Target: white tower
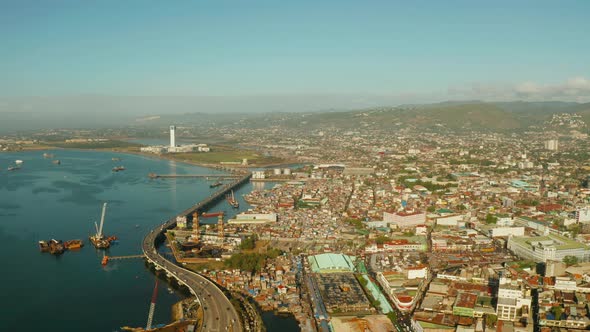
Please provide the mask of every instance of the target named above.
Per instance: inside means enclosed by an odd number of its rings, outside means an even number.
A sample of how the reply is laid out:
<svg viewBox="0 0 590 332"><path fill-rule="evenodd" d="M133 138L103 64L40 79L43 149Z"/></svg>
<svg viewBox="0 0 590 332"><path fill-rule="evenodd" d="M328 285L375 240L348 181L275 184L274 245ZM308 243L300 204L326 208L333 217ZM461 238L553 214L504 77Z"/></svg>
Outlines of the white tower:
<svg viewBox="0 0 590 332"><path fill-rule="evenodd" d="M176 127L173 125L171 125L170 128L170 147L174 147L176 146L175 139L175 131Z"/></svg>

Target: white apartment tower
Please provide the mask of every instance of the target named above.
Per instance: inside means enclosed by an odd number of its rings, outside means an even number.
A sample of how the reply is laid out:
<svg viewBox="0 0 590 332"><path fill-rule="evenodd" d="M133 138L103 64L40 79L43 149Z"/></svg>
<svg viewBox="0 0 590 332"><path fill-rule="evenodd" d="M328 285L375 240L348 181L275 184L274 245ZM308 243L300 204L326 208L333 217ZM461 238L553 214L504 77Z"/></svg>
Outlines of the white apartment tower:
<svg viewBox="0 0 590 332"><path fill-rule="evenodd" d="M545 149L548 150L553 151L557 151L559 143L557 139L552 139L545 141Z"/></svg>
<svg viewBox="0 0 590 332"><path fill-rule="evenodd" d="M176 146L175 137L175 131L176 127L173 125L171 125L170 128L170 147L174 147Z"/></svg>

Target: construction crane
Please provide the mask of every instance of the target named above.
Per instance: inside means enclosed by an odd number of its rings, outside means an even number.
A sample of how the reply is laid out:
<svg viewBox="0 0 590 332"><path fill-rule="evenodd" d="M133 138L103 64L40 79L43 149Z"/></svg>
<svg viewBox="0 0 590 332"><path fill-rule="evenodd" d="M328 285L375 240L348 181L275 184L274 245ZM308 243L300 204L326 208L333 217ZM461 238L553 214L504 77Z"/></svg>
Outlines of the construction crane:
<svg viewBox="0 0 590 332"><path fill-rule="evenodd" d="M105 249L109 247L112 240L116 239L113 237L106 239L104 238L103 231L103 227L105 218L107 202L103 204L100 225L99 227L95 221L96 234L92 236L89 237L89 239L94 246L98 249Z"/></svg>
<svg viewBox="0 0 590 332"><path fill-rule="evenodd" d="M96 223L95 221L96 235L96 237L101 238L102 238L103 234L102 233L104 222L106 212L106 208L107 204L106 201L103 205L101 217L100 226L99 228Z"/></svg>
<svg viewBox="0 0 590 332"><path fill-rule="evenodd" d="M154 314L157 296L158 280L157 278L156 281L152 297L148 315L148 318L146 326L146 330L150 330L151 328Z"/></svg>

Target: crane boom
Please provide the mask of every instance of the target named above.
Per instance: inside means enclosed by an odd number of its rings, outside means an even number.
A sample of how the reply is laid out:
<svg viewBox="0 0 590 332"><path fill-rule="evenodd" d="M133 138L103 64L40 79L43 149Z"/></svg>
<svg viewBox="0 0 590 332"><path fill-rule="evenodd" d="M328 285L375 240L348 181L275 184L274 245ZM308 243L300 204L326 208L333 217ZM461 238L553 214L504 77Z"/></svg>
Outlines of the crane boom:
<svg viewBox="0 0 590 332"><path fill-rule="evenodd" d="M154 314L157 296L158 280L157 278L156 281L150 305L148 316L148 320L146 326L146 330L150 330L151 328Z"/></svg>
<svg viewBox="0 0 590 332"><path fill-rule="evenodd" d="M102 238L103 232L102 234L104 222L106 212L106 208L107 204L106 201L103 205L102 213L101 217L100 226L97 234L99 238Z"/></svg>

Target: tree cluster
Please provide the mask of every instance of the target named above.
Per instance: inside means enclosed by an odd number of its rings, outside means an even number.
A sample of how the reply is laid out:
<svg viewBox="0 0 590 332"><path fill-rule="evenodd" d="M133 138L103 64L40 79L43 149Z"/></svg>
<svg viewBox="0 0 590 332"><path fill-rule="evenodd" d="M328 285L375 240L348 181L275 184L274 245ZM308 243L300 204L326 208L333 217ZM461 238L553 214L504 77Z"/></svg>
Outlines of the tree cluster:
<svg viewBox="0 0 590 332"><path fill-rule="evenodd" d="M256 272L260 272L265 265L267 259L273 259L284 253L278 249L273 248L264 253L238 253L233 255L223 263L228 267L238 269L245 271Z"/></svg>
<svg viewBox="0 0 590 332"><path fill-rule="evenodd" d="M257 234L252 234L254 235L249 236L244 239L240 245L240 249L250 250L255 248L257 239L258 239Z"/></svg>

